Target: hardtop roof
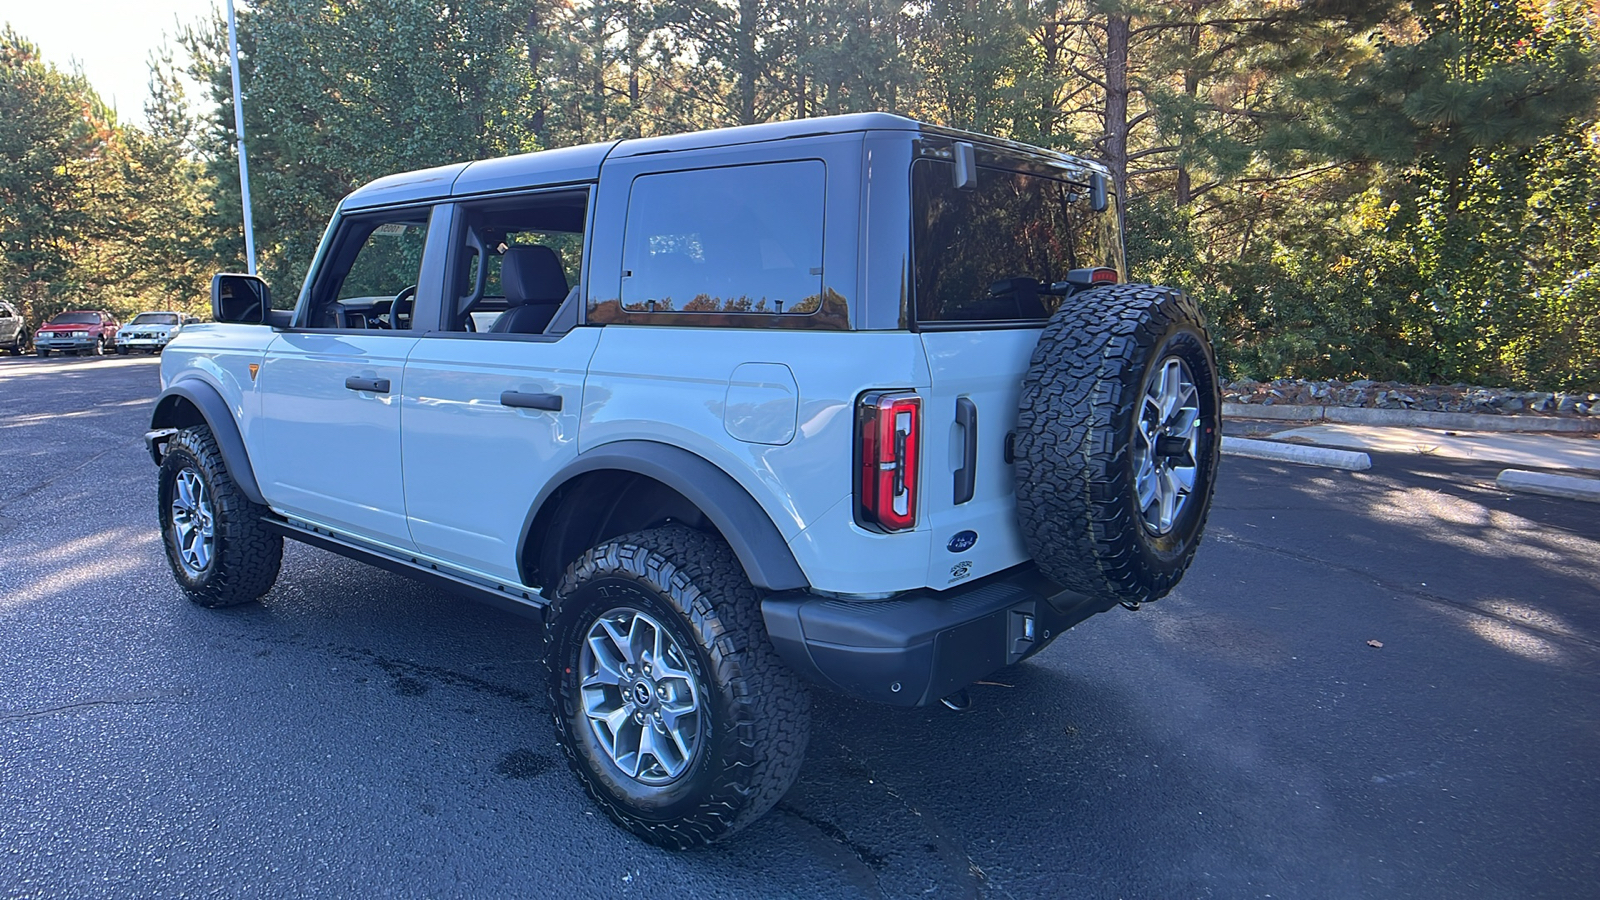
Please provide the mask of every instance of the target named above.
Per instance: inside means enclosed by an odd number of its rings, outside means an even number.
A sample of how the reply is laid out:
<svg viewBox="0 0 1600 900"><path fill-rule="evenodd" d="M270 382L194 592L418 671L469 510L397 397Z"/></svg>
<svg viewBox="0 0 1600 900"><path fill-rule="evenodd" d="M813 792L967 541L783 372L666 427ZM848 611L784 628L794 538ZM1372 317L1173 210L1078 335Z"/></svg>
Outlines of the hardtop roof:
<svg viewBox="0 0 1600 900"><path fill-rule="evenodd" d="M575 184L597 181L602 163L611 155L619 158L819 136L878 131L918 132L983 143L1080 165L1099 166L1077 157L997 138L933 125L895 114L874 112L791 120L627 140L600 142L456 164L381 177L345 196L340 209L368 208L415 201L466 196L527 187Z"/></svg>

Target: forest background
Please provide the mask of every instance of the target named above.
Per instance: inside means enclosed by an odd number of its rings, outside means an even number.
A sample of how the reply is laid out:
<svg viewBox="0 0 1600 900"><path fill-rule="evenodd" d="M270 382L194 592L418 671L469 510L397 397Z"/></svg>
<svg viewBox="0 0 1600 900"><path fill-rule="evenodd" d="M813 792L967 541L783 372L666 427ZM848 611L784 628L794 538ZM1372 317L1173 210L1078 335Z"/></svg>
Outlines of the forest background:
<svg viewBox="0 0 1600 900"><path fill-rule="evenodd" d="M293 294L339 197L366 181L391 172L591 141L876 109L1098 157L1108 162L1125 203L1129 264L1135 279L1183 286L1202 299L1227 370L1236 377L1296 376L1600 391L1600 0L1414 0L1181 0L1175 3L1063 0L471 0L447 5L406 0L257 0L238 12L242 78L260 270L280 293ZM18 303L32 324L66 308L206 310L210 274L244 267L225 26L220 15L175 34L182 68L169 47L153 55L144 127L119 122L81 75L59 70L8 26L0 38L0 297Z"/></svg>

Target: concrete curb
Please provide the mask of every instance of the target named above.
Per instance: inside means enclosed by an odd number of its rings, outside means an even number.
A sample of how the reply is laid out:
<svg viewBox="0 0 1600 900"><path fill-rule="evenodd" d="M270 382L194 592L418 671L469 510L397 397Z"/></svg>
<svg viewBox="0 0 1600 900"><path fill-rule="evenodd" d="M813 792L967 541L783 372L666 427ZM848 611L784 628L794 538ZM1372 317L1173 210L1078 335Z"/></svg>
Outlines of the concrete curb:
<svg viewBox="0 0 1600 900"><path fill-rule="evenodd" d="M1226 455L1359 471L1371 468L1371 461L1368 453L1224 436L1222 440L1222 452Z"/></svg>
<svg viewBox="0 0 1600 900"><path fill-rule="evenodd" d="M1328 406L1276 405L1223 403L1223 418L1256 419L1306 423L1329 422L1352 424L1427 427L1454 430L1498 432L1546 432L1576 434L1600 434L1600 419L1592 417L1584 419L1540 416L1491 415L1399 409Z"/></svg>
<svg viewBox="0 0 1600 900"><path fill-rule="evenodd" d="M1505 469L1497 476L1496 484L1503 489L1569 499L1600 503L1600 480L1580 477L1512 469Z"/></svg>

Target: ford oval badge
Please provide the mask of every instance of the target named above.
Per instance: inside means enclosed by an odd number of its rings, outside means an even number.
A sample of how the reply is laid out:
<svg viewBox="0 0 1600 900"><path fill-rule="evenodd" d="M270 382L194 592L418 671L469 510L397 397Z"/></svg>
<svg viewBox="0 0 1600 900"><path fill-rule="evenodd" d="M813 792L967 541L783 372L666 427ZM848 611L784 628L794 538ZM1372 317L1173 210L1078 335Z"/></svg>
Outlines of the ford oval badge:
<svg viewBox="0 0 1600 900"><path fill-rule="evenodd" d="M962 553L970 549L977 543L978 537L977 532L970 530L964 530L953 536L946 545L950 553Z"/></svg>

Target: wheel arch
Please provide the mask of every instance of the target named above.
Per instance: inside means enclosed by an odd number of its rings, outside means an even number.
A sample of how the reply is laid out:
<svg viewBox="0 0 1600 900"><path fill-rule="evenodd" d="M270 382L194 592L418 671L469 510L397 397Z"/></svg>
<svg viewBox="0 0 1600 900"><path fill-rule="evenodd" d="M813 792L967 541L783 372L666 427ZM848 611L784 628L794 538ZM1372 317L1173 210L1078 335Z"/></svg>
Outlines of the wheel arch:
<svg viewBox="0 0 1600 900"><path fill-rule="evenodd" d="M260 505L266 505L253 471L244 442L233 413L219 391L209 383L197 378L189 378L172 384L158 396L152 413L150 429L180 429L204 424L212 432L231 477L250 501Z"/></svg>
<svg viewBox="0 0 1600 900"><path fill-rule="evenodd" d="M801 590L809 583L778 528L750 493L722 469L690 451L667 444L634 440L605 444L579 456L553 477L535 500L526 519L519 542L519 570L524 582L551 588L567 565L595 544L614 536L671 521L714 530L730 545L752 584L766 591Z"/></svg>

